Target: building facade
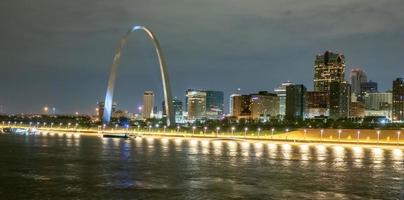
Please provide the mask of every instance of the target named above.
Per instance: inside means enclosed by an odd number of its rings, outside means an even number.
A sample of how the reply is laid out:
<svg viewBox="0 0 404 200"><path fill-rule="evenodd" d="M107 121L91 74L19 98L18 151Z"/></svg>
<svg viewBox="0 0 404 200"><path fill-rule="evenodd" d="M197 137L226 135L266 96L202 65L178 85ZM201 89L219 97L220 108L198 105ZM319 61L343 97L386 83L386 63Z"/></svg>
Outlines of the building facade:
<svg viewBox="0 0 404 200"><path fill-rule="evenodd" d="M187 105L187 109L188 117L187 115L188 120L195 120L202 119L206 117L206 96L207 96L206 92L202 91L189 89L186 93Z"/></svg>
<svg viewBox="0 0 404 200"><path fill-rule="evenodd" d="M393 121L398 122L403 122L404 120L404 79L402 78L397 78L397 79L393 81L393 94L392 92L393 98Z"/></svg>
<svg viewBox="0 0 404 200"><path fill-rule="evenodd" d="M368 110L391 110L392 102L392 97L393 97L392 93L388 92L383 92L385 93L366 93L365 97L364 95L365 108Z"/></svg>
<svg viewBox="0 0 404 200"><path fill-rule="evenodd" d="M235 116L239 114L240 112L240 110L237 110L241 107L239 105L240 103L241 102L237 102L237 101L241 95L242 94L232 94L230 95L229 106L229 115L231 116Z"/></svg>
<svg viewBox="0 0 404 200"><path fill-rule="evenodd" d="M144 119L146 119L153 118L154 114L154 97L154 92L152 91L145 91L143 97L143 115L142 115Z"/></svg>
<svg viewBox="0 0 404 200"><path fill-rule="evenodd" d="M305 99L307 88L303 85L290 85L286 87L286 117L289 119L303 119L305 114Z"/></svg>
<svg viewBox="0 0 404 200"><path fill-rule="evenodd" d="M351 80L351 89L352 95L356 95L357 96L362 94L361 85L362 83L366 83L367 81L367 77L366 72L360 69L352 69L351 72L351 76L350 74Z"/></svg>
<svg viewBox="0 0 404 200"><path fill-rule="evenodd" d="M203 92L207 93L206 94L206 117L210 119L218 119L223 117L224 109L224 92L220 91L211 91L207 90Z"/></svg>
<svg viewBox="0 0 404 200"><path fill-rule="evenodd" d="M331 82L330 87L329 97L330 105L330 119L348 118L349 116L350 107L351 93L351 89L349 84L345 82L340 82L334 81L336 82Z"/></svg>
<svg viewBox="0 0 404 200"><path fill-rule="evenodd" d="M175 115L175 123L183 123L184 119L183 114L183 102L176 97L173 100L173 108ZM162 104L163 117L166 117L165 101L163 101Z"/></svg>
<svg viewBox="0 0 404 200"><path fill-rule="evenodd" d="M326 117L329 116L329 94L328 92L324 92L308 91L306 94L306 118Z"/></svg>
<svg viewBox="0 0 404 200"><path fill-rule="evenodd" d="M293 84L293 83L289 81L284 83L283 83L277 88L275 88L274 92L276 93L279 98L279 114L277 114L281 117L285 116L286 112L286 87Z"/></svg>
<svg viewBox="0 0 404 200"><path fill-rule="evenodd" d="M370 81L362 83L361 84L361 89L362 95L365 93L373 93L378 92L378 86L377 82L374 82L370 80Z"/></svg>
<svg viewBox="0 0 404 200"><path fill-rule="evenodd" d="M251 95L232 95L232 108L233 112L232 116L238 119L250 119L251 117Z"/></svg>
<svg viewBox="0 0 404 200"><path fill-rule="evenodd" d="M330 51L326 51L324 54L320 54L316 56L314 67L314 91L324 92L328 92L330 90L330 86L331 82L343 82L345 75L345 59L344 55L338 53L334 53Z"/></svg>
<svg viewBox="0 0 404 200"><path fill-rule="evenodd" d="M261 91L256 94L251 94L251 119L255 120L268 121L270 118L274 118L278 115L279 111L279 98L276 94L270 93L266 91Z"/></svg>

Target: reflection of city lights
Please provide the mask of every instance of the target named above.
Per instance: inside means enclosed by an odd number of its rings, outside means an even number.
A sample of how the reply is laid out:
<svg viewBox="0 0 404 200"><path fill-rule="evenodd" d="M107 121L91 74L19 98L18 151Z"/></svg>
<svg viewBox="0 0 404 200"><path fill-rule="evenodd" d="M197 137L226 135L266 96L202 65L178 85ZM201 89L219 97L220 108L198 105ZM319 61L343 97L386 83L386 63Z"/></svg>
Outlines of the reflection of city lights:
<svg viewBox="0 0 404 200"><path fill-rule="evenodd" d="M209 141L207 140L203 140L202 142L202 146L207 147L209 145Z"/></svg>
<svg viewBox="0 0 404 200"><path fill-rule="evenodd" d="M394 149L392 152L393 159L396 160L402 160L403 158L403 153L401 149Z"/></svg>
<svg viewBox="0 0 404 200"><path fill-rule="evenodd" d="M250 145L248 142L242 142L241 145L243 149L248 149Z"/></svg>
<svg viewBox="0 0 404 200"><path fill-rule="evenodd" d="M285 151L290 151L291 149L291 145L289 144L283 144L282 146L282 150Z"/></svg>
<svg viewBox="0 0 404 200"><path fill-rule="evenodd" d="M372 155L375 157L382 157L383 155L383 150L380 148L372 148L371 152L372 150Z"/></svg>
<svg viewBox="0 0 404 200"><path fill-rule="evenodd" d="M334 146L333 149L334 154L336 158L343 158L345 154L344 153L345 150L344 147L340 146Z"/></svg>
<svg viewBox="0 0 404 200"><path fill-rule="evenodd" d="M277 145L272 143L269 143L268 145L268 149L269 149L273 150L277 148Z"/></svg>
<svg viewBox="0 0 404 200"><path fill-rule="evenodd" d="M161 141L163 145L167 145L168 143L168 139L166 138L162 138Z"/></svg>
<svg viewBox="0 0 404 200"><path fill-rule="evenodd" d="M191 140L190 142L191 146L196 146L198 142L197 140Z"/></svg>
<svg viewBox="0 0 404 200"><path fill-rule="evenodd" d="M304 144L300 145L300 152L303 153L307 153L309 149L309 146L307 144Z"/></svg>
<svg viewBox="0 0 404 200"><path fill-rule="evenodd" d="M255 148L262 148L263 144L262 146L262 143L255 143Z"/></svg>
<svg viewBox="0 0 404 200"><path fill-rule="evenodd" d="M182 139L177 138L176 140L175 138L175 143L178 145L182 143Z"/></svg>
<svg viewBox="0 0 404 200"><path fill-rule="evenodd" d="M147 140L148 143L153 143L154 142L154 138L148 137Z"/></svg>
<svg viewBox="0 0 404 200"><path fill-rule="evenodd" d="M363 148L361 147L353 147L352 150L353 150L353 154L354 156L359 158L363 157Z"/></svg>
<svg viewBox="0 0 404 200"><path fill-rule="evenodd" d="M227 143L229 147L229 149L233 150L237 147L237 143L232 141L231 141Z"/></svg>

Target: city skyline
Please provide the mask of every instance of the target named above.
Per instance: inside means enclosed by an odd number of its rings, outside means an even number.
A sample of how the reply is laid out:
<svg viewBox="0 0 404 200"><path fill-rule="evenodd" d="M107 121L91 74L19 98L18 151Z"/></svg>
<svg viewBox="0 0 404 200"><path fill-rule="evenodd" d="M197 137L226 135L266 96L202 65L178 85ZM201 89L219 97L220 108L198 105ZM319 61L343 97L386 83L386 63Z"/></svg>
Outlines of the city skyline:
<svg viewBox="0 0 404 200"><path fill-rule="evenodd" d="M192 5L177 1L167 3L165 12L153 6L156 2L140 1L135 3L121 2L114 5L104 2L99 4L90 1L83 5L64 2L56 4L46 0L32 4L28 3L22 8L16 2L8 1L1 9L4 15L13 16L14 22L10 22L8 17L0 18L3 25L1 35L3 47L1 51L3 77L0 81L3 94L0 98L0 104L6 113L40 113L43 106L56 107L56 112L71 113L78 111L85 113L93 113L97 101L102 101L116 41L129 26L136 22L152 28L160 39L161 45L165 52L173 87L173 96L178 96L183 100L184 91L189 88L198 88L224 91L226 97L241 87L244 94L266 90L271 92L283 82L290 80L297 84L303 83L310 91L313 87L312 76L315 56L327 50L344 54L346 59L347 72L356 67L362 69L368 74L368 79L378 82L380 92L391 89L393 80L404 76L402 70L404 64L401 59L403 27L393 25L403 19L403 15L400 11L404 5L401 1L379 2L375 1L325 2L318 1L287 3L240 2L233 10L226 7L231 3L226 1L200 3L200 10L194 14L188 8ZM123 59L118 83L116 100L121 108L133 111L140 105L143 91L151 89L156 92L156 102L162 102L162 92L153 50L146 38L132 36L127 48L127 59ZM67 7L60 13L53 12L60 6ZM330 8L331 14L323 13L321 8ZM210 10L212 5L217 6L216 10ZM332 25L326 24L329 19L333 21ZM209 15L199 15L209 10ZM228 97L225 106L228 113ZM349 80L349 72L344 79ZM112 11L105 14L104 9ZM172 12L179 8L181 12ZM311 30L302 30L307 26ZM29 96L29 104L25 103ZM315 16L322 16L321 20ZM43 16L55 16L49 18Z"/></svg>

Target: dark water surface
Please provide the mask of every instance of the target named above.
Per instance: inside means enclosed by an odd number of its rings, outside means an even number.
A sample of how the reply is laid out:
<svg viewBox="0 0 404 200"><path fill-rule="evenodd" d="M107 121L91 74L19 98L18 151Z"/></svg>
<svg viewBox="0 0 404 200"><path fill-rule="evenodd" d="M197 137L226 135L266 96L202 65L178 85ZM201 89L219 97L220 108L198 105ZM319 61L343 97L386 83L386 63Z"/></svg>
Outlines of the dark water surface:
<svg viewBox="0 0 404 200"><path fill-rule="evenodd" d="M94 136L67 135L55 134L39 136L9 135L1 134L0 139L0 199L57 199L61 198L72 199L241 199L399 199L404 177L403 150L372 148L312 145L298 145L217 141L141 138L128 140L118 139L105 139Z"/></svg>

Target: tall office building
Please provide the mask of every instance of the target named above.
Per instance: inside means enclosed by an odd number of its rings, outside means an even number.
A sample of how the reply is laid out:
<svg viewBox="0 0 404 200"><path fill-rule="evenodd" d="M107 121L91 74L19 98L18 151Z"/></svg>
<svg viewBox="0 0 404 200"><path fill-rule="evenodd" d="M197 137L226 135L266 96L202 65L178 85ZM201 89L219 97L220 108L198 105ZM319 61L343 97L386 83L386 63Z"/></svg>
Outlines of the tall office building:
<svg viewBox="0 0 404 200"><path fill-rule="evenodd" d="M194 120L201 119L206 117L206 101L207 93L204 91L189 89L186 93L187 108L188 116L188 120Z"/></svg>
<svg viewBox="0 0 404 200"><path fill-rule="evenodd" d="M392 104L392 94L391 92L377 93L367 93L365 97L364 95L365 109L372 110L390 110L390 108Z"/></svg>
<svg viewBox="0 0 404 200"><path fill-rule="evenodd" d="M333 119L345 118L349 117L350 106L351 94L351 89L349 84L345 82L339 82L335 81L330 83L330 90L329 94L330 102L330 118Z"/></svg>
<svg viewBox="0 0 404 200"><path fill-rule="evenodd" d="M404 78L397 78L397 79L393 81L393 121L401 122L404 121Z"/></svg>
<svg viewBox="0 0 404 200"><path fill-rule="evenodd" d="M241 94L232 94L230 95L229 108L229 112L230 116L235 116L241 112L238 109L240 108L239 103L240 105L240 101L237 101L239 96L241 96Z"/></svg>
<svg viewBox="0 0 404 200"><path fill-rule="evenodd" d="M361 83L361 91L363 96L364 94L365 93L374 93L378 92L378 86L377 82L374 82L370 80L367 82L365 82Z"/></svg>
<svg viewBox="0 0 404 200"><path fill-rule="evenodd" d="M361 84L367 82L367 77L366 72L360 69L352 69L351 72L351 76L350 74L351 80L351 91L354 95L358 96L362 94L361 88Z"/></svg>
<svg viewBox="0 0 404 200"><path fill-rule="evenodd" d="M284 83L283 83L277 88L275 88L274 92L276 93L279 98L279 115L281 116L285 116L286 110L286 87L293 84L293 83L289 81Z"/></svg>
<svg viewBox="0 0 404 200"><path fill-rule="evenodd" d="M286 87L286 117L289 119L304 119L305 109L306 87L303 85L290 85Z"/></svg>
<svg viewBox="0 0 404 200"><path fill-rule="evenodd" d="M207 93L206 94L206 117L210 119L218 119L223 116L224 108L224 92L220 91L211 91L207 90L203 92Z"/></svg>
<svg viewBox="0 0 404 200"><path fill-rule="evenodd" d="M176 97L173 100L173 108L175 116L175 122L177 123L181 123L183 120L183 102ZM166 117L165 101L163 101L162 104L162 111L163 117Z"/></svg>
<svg viewBox="0 0 404 200"><path fill-rule="evenodd" d="M242 95L236 94L238 95L233 95L231 96L232 102L231 100L232 109L231 107L232 113L231 117L232 116L235 117L238 119L250 119L251 117L251 96L249 95Z"/></svg>
<svg viewBox="0 0 404 200"><path fill-rule="evenodd" d="M145 91L143 97L143 118L146 119L153 118L154 114L154 92L152 91Z"/></svg>
<svg viewBox="0 0 404 200"><path fill-rule="evenodd" d="M266 121L277 116L279 112L279 98L276 94L270 93L266 91L261 91L257 94L251 94L251 110L251 118L254 120L261 120Z"/></svg>
<svg viewBox="0 0 404 200"><path fill-rule="evenodd" d="M331 82L343 82L345 74L345 59L344 55L327 51L323 54L317 55L316 58L314 68L314 91L327 92L330 90L330 86Z"/></svg>
<svg viewBox="0 0 404 200"><path fill-rule="evenodd" d="M322 116L329 116L329 94L328 92L324 92L308 91L306 94L306 117L309 118L314 118Z"/></svg>

